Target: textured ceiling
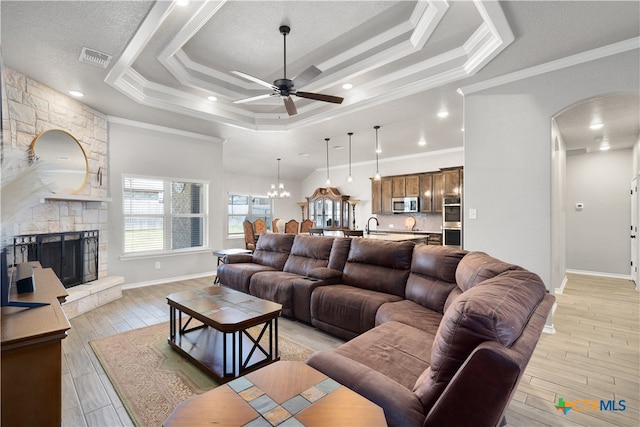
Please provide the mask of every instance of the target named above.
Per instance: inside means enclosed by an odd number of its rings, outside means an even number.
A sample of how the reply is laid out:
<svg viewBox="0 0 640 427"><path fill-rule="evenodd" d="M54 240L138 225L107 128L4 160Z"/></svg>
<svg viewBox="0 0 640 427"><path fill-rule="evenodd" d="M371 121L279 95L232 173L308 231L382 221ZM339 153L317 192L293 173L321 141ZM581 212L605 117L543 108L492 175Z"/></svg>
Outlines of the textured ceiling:
<svg viewBox="0 0 640 427"><path fill-rule="evenodd" d="M572 2L370 1L191 1L187 7L178 7L171 2L119 1L4 1L0 3L3 63L63 93L73 89L84 91L83 102L109 115L192 131L225 139L224 168L229 173L273 175L275 157L282 157L283 179L300 179L324 165L324 138L330 137L335 145L347 145L346 132L354 131L353 162L372 162L373 124L381 125L380 140L392 149L383 151L381 159L463 146L462 96L456 93L456 88L640 36L639 2L581 1ZM292 26L287 41L287 78L315 64L323 72L302 89L346 98L342 105L295 98L299 115L288 117L279 96L240 105L232 101L270 91L230 73L236 69L270 82L283 76L283 43L277 28L283 23ZM105 69L77 61L84 46L112 55L112 63ZM582 118L559 119L564 138L573 145L577 131ZM445 120L436 116L443 108L451 113ZM350 91L341 87L346 81L355 85ZM218 102L207 101L207 95L216 95ZM591 114L584 105L580 114ZM254 165L249 172L244 165Z"/></svg>

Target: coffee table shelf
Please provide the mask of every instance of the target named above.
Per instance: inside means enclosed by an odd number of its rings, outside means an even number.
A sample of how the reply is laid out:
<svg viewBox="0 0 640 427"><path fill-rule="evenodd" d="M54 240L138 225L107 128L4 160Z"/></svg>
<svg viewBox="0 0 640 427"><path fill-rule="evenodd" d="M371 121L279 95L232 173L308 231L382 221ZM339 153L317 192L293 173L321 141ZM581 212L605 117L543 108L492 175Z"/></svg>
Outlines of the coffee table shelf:
<svg viewBox="0 0 640 427"><path fill-rule="evenodd" d="M168 341L172 348L181 354L217 381L223 383L279 360L278 345L278 328L277 321L283 307L279 304L264 300L225 287L212 286L205 288L175 293L166 297L170 308L170 328Z"/></svg>

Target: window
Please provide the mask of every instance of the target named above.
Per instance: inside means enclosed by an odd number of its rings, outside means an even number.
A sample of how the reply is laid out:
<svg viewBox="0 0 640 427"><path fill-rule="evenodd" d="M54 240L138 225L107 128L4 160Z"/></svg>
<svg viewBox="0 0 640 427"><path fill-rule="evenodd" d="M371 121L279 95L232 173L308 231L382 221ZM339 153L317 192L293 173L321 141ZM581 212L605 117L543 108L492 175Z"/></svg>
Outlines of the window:
<svg viewBox="0 0 640 427"><path fill-rule="evenodd" d="M272 200L265 196L253 196L230 194L228 198L228 233L230 236L235 235L244 235L242 223L246 219L252 222L259 218L263 219L266 223L269 230L271 229L272 215Z"/></svg>
<svg viewBox="0 0 640 427"><path fill-rule="evenodd" d="M202 248L208 246L207 237L208 222L207 207L208 182L125 176L123 182L124 226L125 231L124 242L124 253L148 253L177 251L195 248Z"/></svg>

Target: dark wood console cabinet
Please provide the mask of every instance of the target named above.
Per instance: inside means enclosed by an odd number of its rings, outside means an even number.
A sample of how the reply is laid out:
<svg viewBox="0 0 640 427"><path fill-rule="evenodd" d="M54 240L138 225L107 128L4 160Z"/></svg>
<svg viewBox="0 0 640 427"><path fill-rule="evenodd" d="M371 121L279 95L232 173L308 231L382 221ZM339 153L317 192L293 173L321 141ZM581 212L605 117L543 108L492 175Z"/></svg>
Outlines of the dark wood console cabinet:
<svg viewBox="0 0 640 427"><path fill-rule="evenodd" d="M12 300L48 302L49 305L35 308L1 307L1 425L6 426L61 426L62 400L61 395L62 341L67 335L70 325L60 305L68 294L51 268L34 268L34 277L36 292L11 296Z"/></svg>

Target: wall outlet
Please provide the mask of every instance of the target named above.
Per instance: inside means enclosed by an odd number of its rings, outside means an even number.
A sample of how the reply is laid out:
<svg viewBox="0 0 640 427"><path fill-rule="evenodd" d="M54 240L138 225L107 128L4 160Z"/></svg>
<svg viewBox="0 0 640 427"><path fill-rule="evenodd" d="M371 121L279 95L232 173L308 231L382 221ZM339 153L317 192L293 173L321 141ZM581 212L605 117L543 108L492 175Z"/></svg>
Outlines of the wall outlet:
<svg viewBox="0 0 640 427"><path fill-rule="evenodd" d="M477 209L469 209L469 219L477 219Z"/></svg>
<svg viewBox="0 0 640 427"><path fill-rule="evenodd" d="M155 269L160 269L161 267L161 262L155 262Z"/></svg>

